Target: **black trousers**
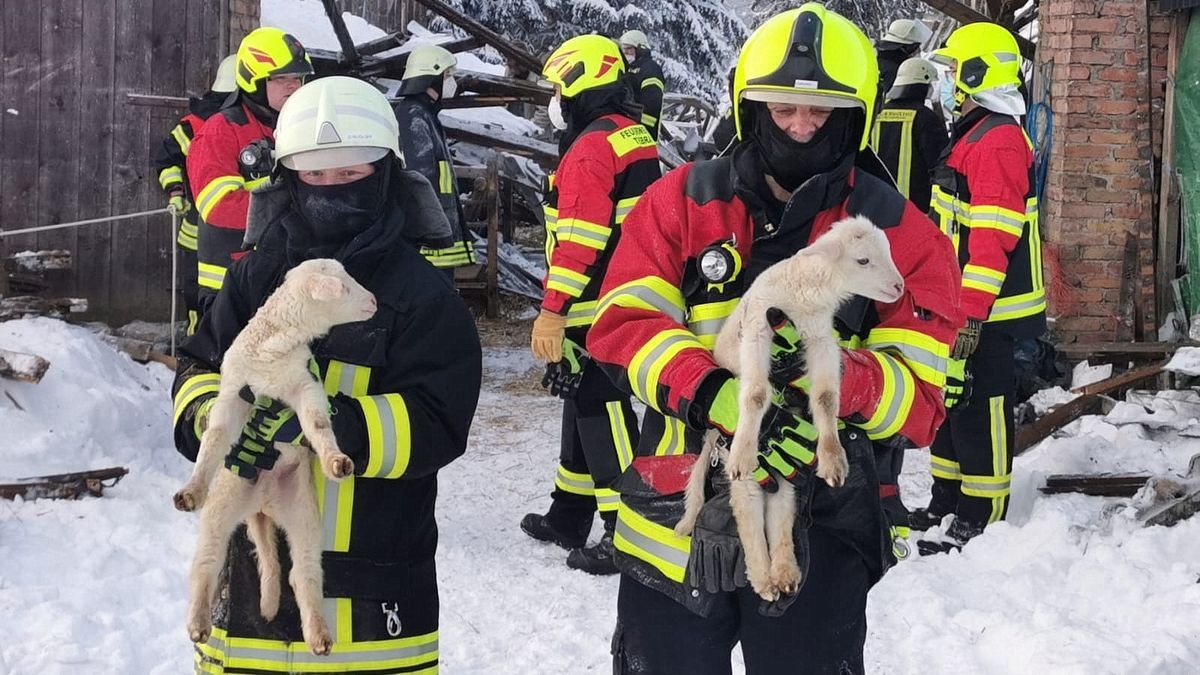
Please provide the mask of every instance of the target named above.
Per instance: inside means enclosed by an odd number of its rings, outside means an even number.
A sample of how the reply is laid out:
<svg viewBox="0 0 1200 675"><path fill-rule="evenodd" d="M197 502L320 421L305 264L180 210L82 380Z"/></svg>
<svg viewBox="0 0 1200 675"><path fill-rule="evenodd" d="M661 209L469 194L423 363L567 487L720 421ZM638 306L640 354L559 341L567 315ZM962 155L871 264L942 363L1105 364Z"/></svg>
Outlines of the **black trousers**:
<svg viewBox="0 0 1200 675"><path fill-rule="evenodd" d="M816 526L809 531L812 558L808 578L798 598L781 618L766 618L757 612L761 599L748 587L721 595L707 618L698 616L664 594L646 587L628 575L621 576L618 604L618 622L612 645L614 675L731 675L730 651L740 641L748 675L850 675L864 673L863 650L866 634L866 599L870 584L870 575L861 555L826 530Z"/></svg>
<svg viewBox="0 0 1200 675"><path fill-rule="evenodd" d="M179 277L177 281L182 297L186 314L187 323L186 334L189 336L193 334L198 323L200 311L197 260L197 251L179 247L177 261Z"/></svg>
<svg viewBox="0 0 1200 675"><path fill-rule="evenodd" d="M598 507L608 527L615 521L617 495L611 488L612 484L630 462L639 437L638 421L629 396L616 387L594 362L585 366L579 389L574 399L564 401L559 465L549 518L571 530L589 524Z"/></svg>
<svg viewBox="0 0 1200 675"><path fill-rule="evenodd" d="M978 347L966 364L973 377L971 393L966 402L950 411L931 448L931 468L934 480L930 510L934 514L954 513L969 524L980 528L1005 517L1008 508L1014 444L1014 406L1016 379L1013 337L985 328Z"/></svg>

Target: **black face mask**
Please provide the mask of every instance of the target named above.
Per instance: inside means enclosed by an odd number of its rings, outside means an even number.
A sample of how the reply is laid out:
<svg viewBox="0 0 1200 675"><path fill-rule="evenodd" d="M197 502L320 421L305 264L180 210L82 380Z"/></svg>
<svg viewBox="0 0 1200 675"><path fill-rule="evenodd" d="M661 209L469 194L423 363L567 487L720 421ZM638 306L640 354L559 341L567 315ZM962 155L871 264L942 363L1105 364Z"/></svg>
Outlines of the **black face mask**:
<svg viewBox="0 0 1200 675"><path fill-rule="evenodd" d="M308 185L289 173L289 183L295 205L309 227L307 234L311 246L326 246L347 242L370 227L381 216L386 200L386 188L388 183L389 167L387 161L375 162L376 171L370 175L351 183L335 185Z"/></svg>
<svg viewBox="0 0 1200 675"><path fill-rule="evenodd" d="M834 109L825 123L809 141L801 143L794 140L773 122L764 104L756 104L754 114L754 141L758 147L767 172L787 191L793 191L811 177L830 170L853 149L850 134L858 111L846 108Z"/></svg>

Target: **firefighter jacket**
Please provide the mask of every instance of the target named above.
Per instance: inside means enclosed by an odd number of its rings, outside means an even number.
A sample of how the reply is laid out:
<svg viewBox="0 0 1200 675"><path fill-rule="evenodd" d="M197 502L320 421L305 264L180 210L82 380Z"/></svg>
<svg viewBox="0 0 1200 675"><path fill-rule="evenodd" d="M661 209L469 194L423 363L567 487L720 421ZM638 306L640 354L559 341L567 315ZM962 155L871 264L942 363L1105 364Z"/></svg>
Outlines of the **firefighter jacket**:
<svg viewBox="0 0 1200 675"><path fill-rule="evenodd" d="M259 177L248 174L239 162L239 153L251 143L263 139L273 142L273 127L259 120L245 103L240 102L224 108L209 118L193 140L187 163L188 178L195 193L194 205L200 218L198 242L198 280L201 291L209 297L221 288L229 263L242 252L250 191L267 180L266 176Z"/></svg>
<svg viewBox="0 0 1200 675"><path fill-rule="evenodd" d="M365 672L388 666L387 672L437 659L437 628L419 636L392 639L380 628L381 639L366 638L365 612L380 617L380 600L407 602L428 596L438 537L434 513L438 470L464 453L481 382L481 349L472 316L444 275L435 270L401 237L402 222L388 222L385 233L351 255L338 254L348 271L378 298L379 311L367 322L340 325L312 344L315 364L330 400L333 428L340 448L354 460L356 475L340 483L325 479L314 463L318 504L321 515L326 619L335 635L334 659L309 655L303 642L285 643L271 634L236 633L236 626L257 615L257 591L240 593L240 586L224 596L225 612L218 612L219 639L197 646L204 658L261 672L296 672L287 664L311 663L306 672ZM196 334L183 347L174 388L174 431L178 452L193 460L198 449L195 410L218 389L222 354L292 265L286 220L300 216L289 209L263 231L258 247L231 265L225 285L202 320ZM436 599L427 612L436 626ZM401 221L419 214L393 214Z"/></svg>
<svg viewBox="0 0 1200 675"><path fill-rule="evenodd" d="M466 231L466 221L461 208L451 155L435 104L427 94L420 93L400 98L394 106L400 129L400 142L406 168L419 172L434 186L452 231L455 244L442 249L422 248L421 253L437 268L450 268L473 264L475 259L470 233Z"/></svg>
<svg viewBox="0 0 1200 675"><path fill-rule="evenodd" d="M919 93L915 96L888 100L876 118L871 139L871 146L895 179L898 191L922 210L928 210L931 192L931 175L949 140L943 118L925 105L924 96ZM928 88L923 85L919 88L923 91Z"/></svg>
<svg viewBox="0 0 1200 675"><path fill-rule="evenodd" d="M935 170L930 213L954 243L962 270L962 307L967 317L985 320L985 330L1001 330L1017 339L1039 337L1046 329L1046 302L1041 259L1041 239L1038 222L1038 206L1034 188L1032 143L1014 118L977 108L955 123L951 143Z"/></svg>
<svg viewBox="0 0 1200 675"><path fill-rule="evenodd" d="M696 401L701 382L720 371L711 354L721 327L749 285L749 273L806 246L838 220L851 215L865 215L887 232L895 263L907 282L904 297L888 305L857 296L839 311L835 324L841 340L843 374L840 415L850 434L901 447L928 446L945 415L942 398L949 348L962 321L957 303L959 276L950 243L919 210L883 181L859 169L845 169L841 183L801 187L781 211L766 204L744 179L755 165L755 148L742 143L732 156L681 166L651 187L626 222L623 236L606 276L601 303L586 347L616 381L648 405L636 456L667 464L669 457L690 467L690 454L698 452L707 414ZM676 536L672 529L682 510L635 506L642 496L629 488L631 468L616 486L621 495L615 538L619 565L634 577L688 605L699 595L682 591L691 538ZM815 522L847 538L878 576L886 566L878 488L860 473L857 509L830 509L839 522ZM706 278L698 263L703 252L714 249L727 251L731 259L725 279ZM850 491L833 491L817 480L813 500L839 500ZM682 470L683 478L665 489L681 500L687 469ZM649 474L677 475L661 465Z"/></svg>
<svg viewBox="0 0 1200 675"><path fill-rule="evenodd" d="M665 90L664 77L661 66L646 53L640 56L630 64L627 72L637 100L642 106L643 110L639 121L650 131L652 137L657 141L661 118Z"/></svg>
<svg viewBox="0 0 1200 675"><path fill-rule="evenodd" d="M152 161L159 183L164 192L168 193L181 188L190 205L196 203L186 172L186 161L192 141L207 119L217 112L230 94L221 92L210 92L203 97L189 99L189 113L182 118L162 142ZM197 250L197 216L193 205L181 218L177 241L181 247L193 251Z"/></svg>
<svg viewBox="0 0 1200 675"><path fill-rule="evenodd" d="M550 177L550 186L545 207L547 272L542 309L567 316L567 337L581 345L594 317L601 284L612 253L619 241L622 223L648 186L661 176L656 145L645 128L624 115L606 114L594 120L579 134L561 159L556 173Z"/></svg>

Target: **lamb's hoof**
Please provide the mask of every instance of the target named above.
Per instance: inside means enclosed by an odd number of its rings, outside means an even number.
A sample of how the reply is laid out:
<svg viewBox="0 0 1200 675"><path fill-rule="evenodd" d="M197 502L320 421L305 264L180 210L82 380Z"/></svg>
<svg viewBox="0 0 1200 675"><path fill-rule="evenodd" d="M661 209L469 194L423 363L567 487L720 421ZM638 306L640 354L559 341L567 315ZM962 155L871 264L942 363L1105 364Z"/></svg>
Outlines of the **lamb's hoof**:
<svg viewBox="0 0 1200 675"><path fill-rule="evenodd" d="M795 560L789 557L789 559L773 561L771 572L771 584L781 593L785 595L791 595L796 593L800 586L802 574Z"/></svg>
<svg viewBox="0 0 1200 675"><path fill-rule="evenodd" d="M763 570L762 574L753 573L747 568L747 578L751 586L755 593L768 602L774 602L779 596L779 591L770 578L769 570Z"/></svg>
<svg viewBox="0 0 1200 675"><path fill-rule="evenodd" d="M279 607L279 596L276 594L272 596L263 595L260 599L260 613L263 618L269 622L273 620L277 614Z"/></svg>
<svg viewBox="0 0 1200 675"><path fill-rule="evenodd" d="M729 480L736 481L750 479L754 471L758 467L757 456L753 453L744 453L735 459L732 453L726 463L726 469Z"/></svg>
<svg viewBox="0 0 1200 675"><path fill-rule="evenodd" d="M328 458L325 463L324 472L330 479L337 480L341 480L353 474L354 468L354 462L348 456L339 453Z"/></svg>
<svg viewBox="0 0 1200 675"><path fill-rule="evenodd" d="M176 493L173 498L174 504L176 509L183 512L193 512L200 506L201 496L196 492L185 488Z"/></svg>
<svg viewBox="0 0 1200 675"><path fill-rule="evenodd" d="M689 521L680 521L674 528L674 533L678 536L683 537L690 536L693 531L695 523L694 519Z"/></svg>
<svg viewBox="0 0 1200 675"><path fill-rule="evenodd" d="M840 487L844 485L846 477L848 473L848 464L844 455L819 459L816 473L818 477L823 479L830 487Z"/></svg>
<svg viewBox="0 0 1200 675"><path fill-rule="evenodd" d="M211 634L211 622L203 622L201 623L190 623L188 627L188 633L191 641L198 644L207 642Z"/></svg>

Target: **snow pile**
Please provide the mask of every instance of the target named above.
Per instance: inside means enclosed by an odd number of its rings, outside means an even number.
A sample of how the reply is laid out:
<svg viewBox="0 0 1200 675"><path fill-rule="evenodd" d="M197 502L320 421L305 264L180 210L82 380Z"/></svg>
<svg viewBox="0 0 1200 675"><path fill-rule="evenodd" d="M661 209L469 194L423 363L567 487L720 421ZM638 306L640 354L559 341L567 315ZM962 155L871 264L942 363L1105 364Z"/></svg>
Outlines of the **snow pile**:
<svg viewBox="0 0 1200 675"><path fill-rule="evenodd" d="M1165 370L1178 373L1182 375L1189 375L1193 376L1200 375L1200 348L1194 347L1180 347L1175 353L1164 368Z"/></svg>

